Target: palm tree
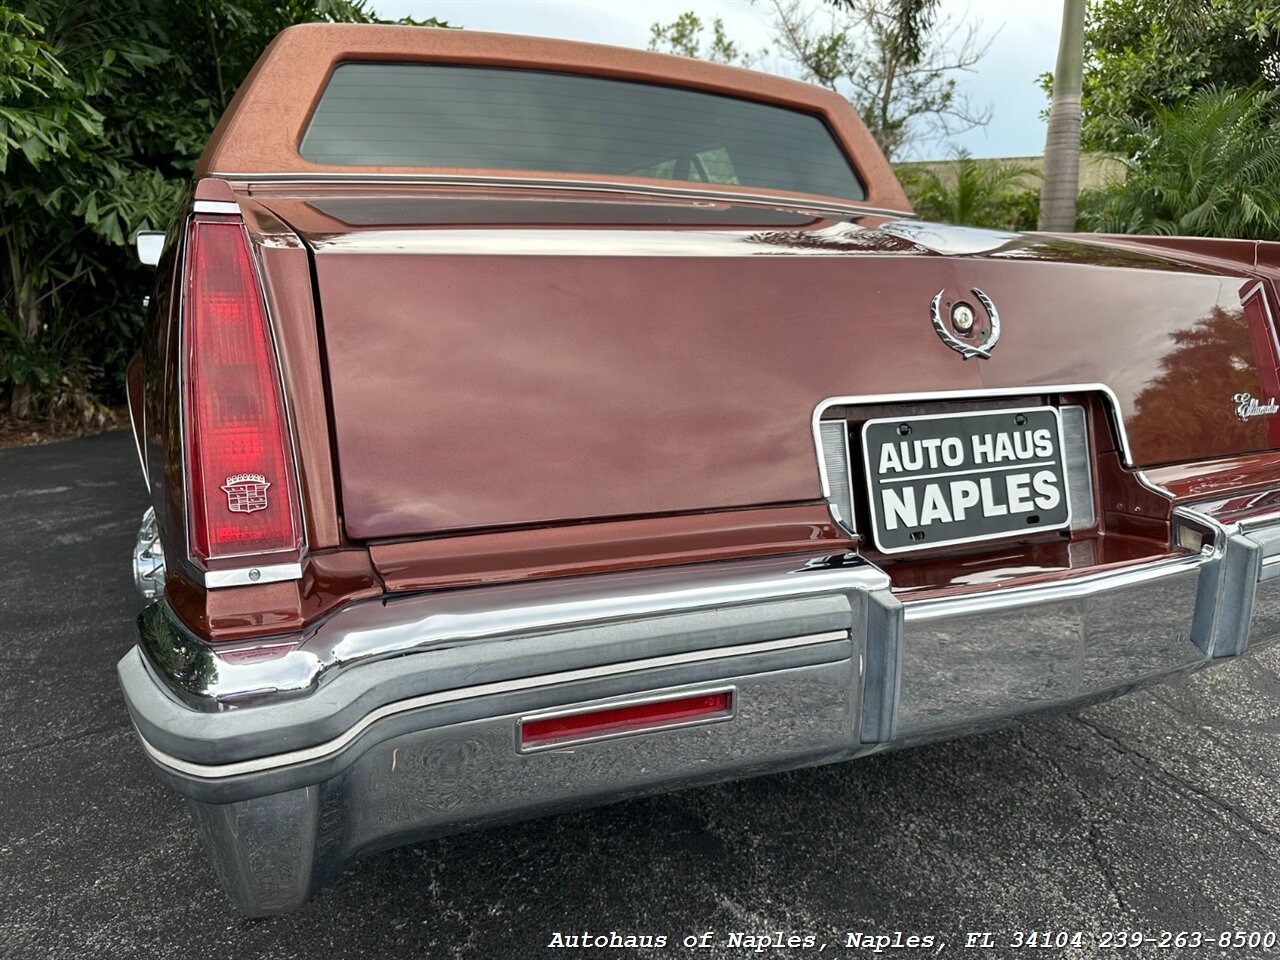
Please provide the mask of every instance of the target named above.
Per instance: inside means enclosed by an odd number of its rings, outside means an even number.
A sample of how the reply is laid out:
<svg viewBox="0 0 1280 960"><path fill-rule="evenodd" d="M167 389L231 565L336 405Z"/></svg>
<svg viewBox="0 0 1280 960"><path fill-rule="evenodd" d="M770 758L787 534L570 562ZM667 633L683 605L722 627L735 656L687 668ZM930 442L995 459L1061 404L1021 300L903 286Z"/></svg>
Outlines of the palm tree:
<svg viewBox="0 0 1280 960"><path fill-rule="evenodd" d="M1057 63L1054 78L1044 160L1039 229L1049 231L1071 231L1075 229L1079 174L1083 59L1083 40L1085 0L1064 0L1063 19Z"/></svg>

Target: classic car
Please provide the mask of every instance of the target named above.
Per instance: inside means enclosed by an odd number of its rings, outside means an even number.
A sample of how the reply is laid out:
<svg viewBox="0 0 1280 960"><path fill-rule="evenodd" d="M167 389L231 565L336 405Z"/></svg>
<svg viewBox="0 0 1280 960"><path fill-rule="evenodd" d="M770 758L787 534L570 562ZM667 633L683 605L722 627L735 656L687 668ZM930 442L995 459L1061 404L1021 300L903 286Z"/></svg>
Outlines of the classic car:
<svg viewBox="0 0 1280 960"><path fill-rule="evenodd" d="M118 674L138 738L160 777L185 796L216 873L238 910L254 915L294 910L353 857L430 836L659 791L845 760L1082 706L1242 654L1280 634L1280 358L1276 324L1280 245L1232 240L1001 233L921 222L858 115L839 95L799 82L685 58L553 40L398 26L303 25L284 31L266 50L215 129L159 257L142 350L128 370L134 432L151 499L134 554L137 583L150 602Z"/></svg>

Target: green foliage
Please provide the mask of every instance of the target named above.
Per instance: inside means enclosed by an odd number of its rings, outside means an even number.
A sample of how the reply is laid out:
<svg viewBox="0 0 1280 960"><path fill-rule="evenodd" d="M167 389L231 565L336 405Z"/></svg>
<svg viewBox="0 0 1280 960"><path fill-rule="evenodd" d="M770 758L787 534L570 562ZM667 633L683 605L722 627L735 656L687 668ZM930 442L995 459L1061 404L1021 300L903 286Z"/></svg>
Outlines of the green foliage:
<svg viewBox="0 0 1280 960"><path fill-rule="evenodd" d="M750 67L768 51L762 50L757 54L744 51L738 44L728 38L721 18L717 17L712 21L710 39L704 43L703 37L705 25L699 16L691 11L685 11L669 24L652 23L648 50L668 53L718 63Z"/></svg>
<svg viewBox="0 0 1280 960"><path fill-rule="evenodd" d="M932 7L909 0L852 0L839 6L841 12L825 21L801 0L773 0L775 33L781 50L798 66L803 77L845 95L858 111L887 158L898 159L916 142L945 139L989 122L991 110L975 107L955 75L972 67L984 57L991 42L981 38L981 22L971 19L963 28L949 18L936 18Z"/></svg>
<svg viewBox="0 0 1280 960"><path fill-rule="evenodd" d="M1086 150L1108 151L1123 149L1127 118L1152 119L1156 105L1172 106L1209 87L1280 86L1280 3L1275 0L1091 0L1086 19L1084 57L1082 142ZM1041 77L1046 93L1052 87L1051 75Z"/></svg>
<svg viewBox="0 0 1280 960"><path fill-rule="evenodd" d="M167 227L215 122L258 55L276 33L294 23L318 20L376 22L365 0L99 0L93 3L69 3L64 0L0 0L0 231L0 395L18 417L53 410L65 396L120 395L125 360L135 348L142 317L139 300L149 287L151 270L138 265L129 246L136 231Z"/></svg>
<svg viewBox="0 0 1280 960"><path fill-rule="evenodd" d="M887 48L890 57L909 65L919 64L926 52L925 40L934 25L940 0L892 0L889 9L893 22L890 28L891 41ZM857 15L863 0L824 0L831 6Z"/></svg>
<svg viewBox="0 0 1280 960"><path fill-rule="evenodd" d="M1090 227L1109 232L1210 236L1280 240L1280 90L1240 90L1212 88L1196 92L1177 106L1153 106L1151 119L1122 118L1117 127L1120 142L1131 152L1125 180L1086 199L1083 215Z"/></svg>
<svg viewBox="0 0 1280 960"><path fill-rule="evenodd" d="M957 71L968 70L986 54L990 42L980 37L981 24L974 21L962 28L949 19L936 17L936 0L831 0L825 11L802 0L772 0L774 41L790 72L842 94L854 104L887 157L893 159L921 140L944 138L986 123L991 111L974 107L955 78ZM652 24L650 49L747 66L759 58L745 53L725 36L720 20L713 21L710 43L702 42L703 22L694 12L685 12L670 24Z"/></svg>
<svg viewBox="0 0 1280 960"><path fill-rule="evenodd" d="M42 39L43 26L14 10L0 6L0 173L5 172L10 153L20 150L30 164L37 165L52 155L67 155L80 135L96 136L102 133L102 115L88 105L49 44Z"/></svg>
<svg viewBox="0 0 1280 960"><path fill-rule="evenodd" d="M962 149L956 151L952 161L944 165L899 165L895 170L917 214L924 219L938 222L1016 231L1035 229L1039 206L1037 192L1031 182L1039 176L1035 168L997 160L978 160Z"/></svg>

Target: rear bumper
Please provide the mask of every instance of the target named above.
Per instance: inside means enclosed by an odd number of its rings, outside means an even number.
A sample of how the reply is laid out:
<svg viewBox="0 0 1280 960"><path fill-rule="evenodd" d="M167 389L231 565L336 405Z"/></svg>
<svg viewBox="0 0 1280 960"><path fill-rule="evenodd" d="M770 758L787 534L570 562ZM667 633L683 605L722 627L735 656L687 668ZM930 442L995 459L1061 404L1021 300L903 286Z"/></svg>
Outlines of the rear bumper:
<svg viewBox="0 0 1280 960"><path fill-rule="evenodd" d="M882 572L854 557L775 558L455 591L353 605L304 636L251 655L223 646L215 653L182 631L161 602L143 614L141 643L119 663L120 680L141 741L162 776L189 798L204 841L224 885L239 908L252 914L291 910L343 863L361 853L435 834L644 793L850 758L894 745L968 732L1025 714L1069 708L1202 666L1280 633L1280 555L1280 517L1248 525L1221 522L1208 511L1181 511L1179 522L1205 534L1207 547L1144 564L1034 586L994 587L961 598L900 603ZM551 711L722 690L732 691L733 715L716 722L599 739L531 752L520 748L519 725Z"/></svg>

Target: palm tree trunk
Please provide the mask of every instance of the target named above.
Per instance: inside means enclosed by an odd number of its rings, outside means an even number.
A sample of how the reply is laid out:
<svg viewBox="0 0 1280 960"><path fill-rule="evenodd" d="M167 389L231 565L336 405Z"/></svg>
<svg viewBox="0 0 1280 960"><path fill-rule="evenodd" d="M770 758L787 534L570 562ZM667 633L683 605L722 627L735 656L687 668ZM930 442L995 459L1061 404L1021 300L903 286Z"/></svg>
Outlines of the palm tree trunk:
<svg viewBox="0 0 1280 960"><path fill-rule="evenodd" d="M1075 229L1079 177L1083 40L1085 0L1064 0L1063 18L1045 149L1039 230L1069 232Z"/></svg>

